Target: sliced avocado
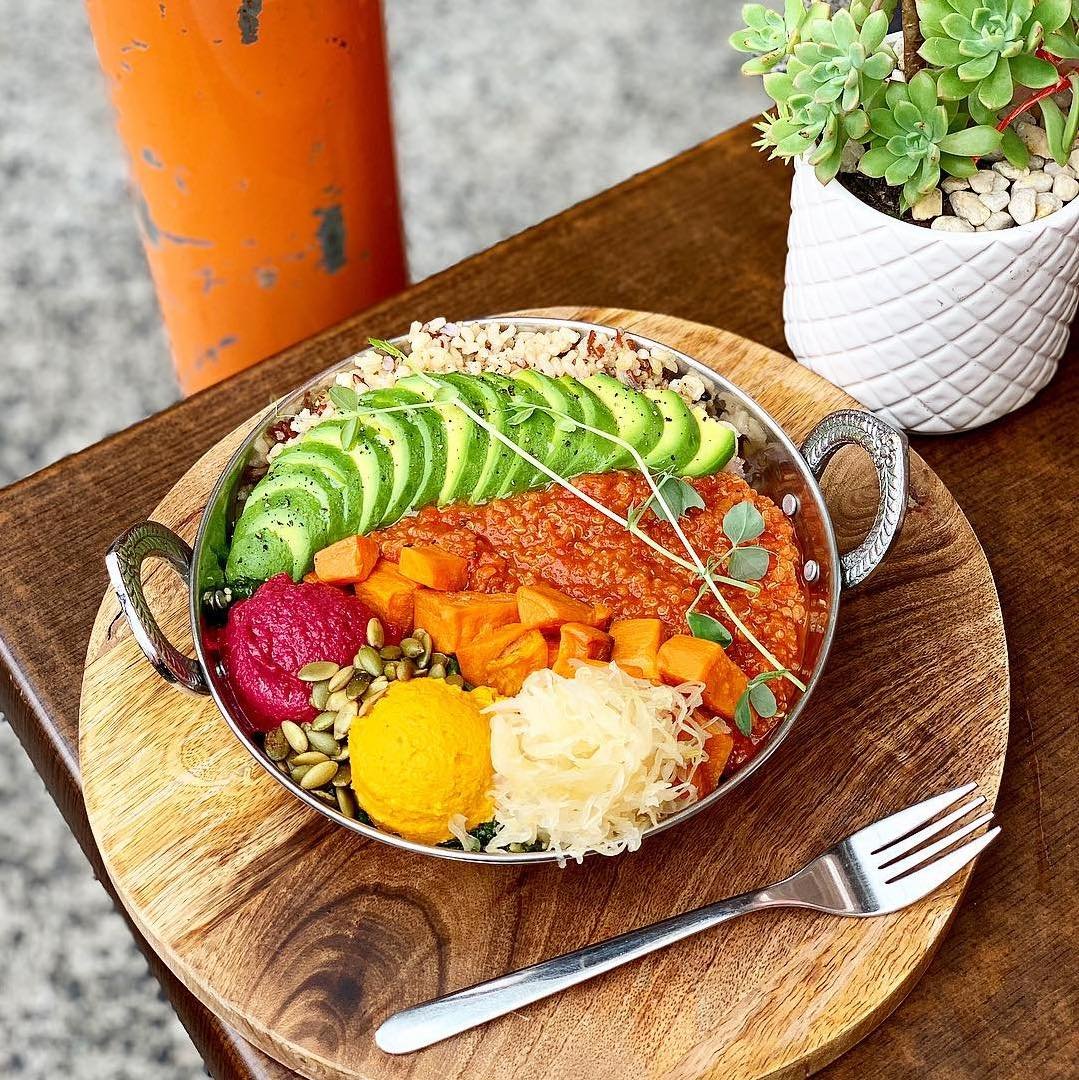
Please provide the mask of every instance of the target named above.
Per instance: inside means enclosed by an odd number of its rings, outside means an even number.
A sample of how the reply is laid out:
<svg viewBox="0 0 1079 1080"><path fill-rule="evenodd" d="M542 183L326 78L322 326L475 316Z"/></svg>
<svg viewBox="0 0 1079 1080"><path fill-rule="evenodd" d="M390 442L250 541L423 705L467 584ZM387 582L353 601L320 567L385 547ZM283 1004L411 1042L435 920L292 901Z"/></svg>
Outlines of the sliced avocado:
<svg viewBox="0 0 1079 1080"><path fill-rule="evenodd" d="M346 535L343 507L343 495L340 485L329 473L315 469L309 465L289 464L284 467L275 469L259 481L251 495L251 499L264 498L276 493L298 490L310 494L319 504L325 532L324 544L332 543Z"/></svg>
<svg viewBox="0 0 1079 1080"><path fill-rule="evenodd" d="M681 475L694 477L707 475L720 471L731 459L737 451L738 432L732 425L725 421L715 419L707 415L700 407L695 406L690 410L698 423L700 430L700 445L696 454L679 470Z"/></svg>
<svg viewBox="0 0 1079 1080"><path fill-rule="evenodd" d="M290 470L296 468L307 468L321 473L334 485L338 487L342 500L342 535L347 536L357 531L361 515L363 496L361 478L352 459L341 450L327 443L312 442L306 443L297 442L283 450L271 463L271 475L281 470Z"/></svg>
<svg viewBox="0 0 1079 1080"><path fill-rule="evenodd" d="M663 426L659 411L645 395L609 375L593 374L581 381L600 398L614 416L618 435L635 448L642 457L647 457L661 437ZM617 447L617 454L608 467L616 469L634 467L633 456Z"/></svg>
<svg viewBox="0 0 1079 1080"><path fill-rule="evenodd" d="M580 429L562 430L557 427L556 418L547 413L537 411L526 423L541 428L541 421L546 420L546 426L537 432L537 444L542 450L535 455L553 471L564 477L575 475L573 464L582 442L589 434ZM540 403L573 420L584 421L583 410L576 396L564 385L552 377L533 369L527 369L514 374L514 381L524 386ZM538 474L532 486L542 485L551 481L547 475L535 470Z"/></svg>
<svg viewBox="0 0 1079 1080"><path fill-rule="evenodd" d="M576 402L582 411L584 423L590 427L613 435L617 434L614 416L602 401L583 383L571 376L560 376L557 381ZM622 451L616 444L590 432L582 432L576 455L571 463L572 475L605 471Z"/></svg>
<svg viewBox="0 0 1079 1080"><path fill-rule="evenodd" d="M424 407L393 414L405 418L415 426L420 440L418 467L418 480L407 509L416 509L437 502L446 470L446 434L444 422L435 409ZM403 406L423 404L425 400L421 395L403 388L398 384L391 388L369 392L363 395L362 402L379 408L399 408Z"/></svg>
<svg viewBox="0 0 1079 1080"><path fill-rule="evenodd" d="M315 552L324 546L325 536L322 523L320 505L314 497L301 490L275 492L265 497L249 497L235 528L226 571L230 580L250 577L260 581L283 571L290 573L294 580L299 580L309 569ZM271 540L276 537L285 544L290 554L290 564L284 567L281 551Z"/></svg>
<svg viewBox="0 0 1079 1080"><path fill-rule="evenodd" d="M380 527L393 523L414 506L417 493L423 478L423 461L424 443L416 424L408 414L403 412L382 412L378 413L360 413L360 430L356 439L372 438L381 442L388 452L392 465L392 481L385 511L375 527ZM389 391L371 391L360 396L360 406L380 409L388 407L385 400L376 395Z"/></svg>
<svg viewBox="0 0 1079 1080"><path fill-rule="evenodd" d="M334 419L322 422L304 433L298 445L324 444L344 452L352 461L360 477L362 502L355 530L359 534L364 534L378 527L386 513L395 479L393 462L389 450L373 427L357 423L357 433L352 445L346 451L342 446L341 435L347 421Z"/></svg>
<svg viewBox="0 0 1079 1080"><path fill-rule="evenodd" d="M677 472L695 456L700 447L700 427L683 398L675 391L668 389L644 390L645 396L650 399L659 411L663 422L663 431L659 440L645 459L649 467L654 470Z"/></svg>
<svg viewBox="0 0 1079 1080"><path fill-rule="evenodd" d="M489 439L488 433L477 425L451 400L436 406L432 411L438 414L443 424L446 442L446 456L445 471L438 497L438 505L442 506L459 499L467 499L473 491L486 458ZM440 375L411 375L398 381L395 388L410 391L429 401L434 400L440 387L447 387L455 392L455 388Z"/></svg>
<svg viewBox="0 0 1079 1080"><path fill-rule="evenodd" d="M264 581L281 573L286 573L293 577L295 570L295 563L292 548L278 533L269 528L262 528L234 538L230 546L225 568L225 580L229 582L248 581Z"/></svg>
<svg viewBox="0 0 1079 1080"><path fill-rule="evenodd" d="M507 411L504 397L492 383L478 376L459 373L449 373L444 376L446 381L457 389L468 404L496 430L506 435ZM496 497L502 486L516 469L521 459L514 449L486 431L488 438L486 457L473 489L466 497L473 503L481 503Z"/></svg>
<svg viewBox="0 0 1079 1080"><path fill-rule="evenodd" d="M545 405L545 400L519 381L497 373L485 373L477 377L492 386L499 396L506 423L505 434L526 452L538 460L546 462L554 430L554 420L549 414L537 410L519 423L512 423L514 411L529 405ZM494 496L500 498L548 483L550 478L545 473L522 456L514 452L514 461L508 469Z"/></svg>

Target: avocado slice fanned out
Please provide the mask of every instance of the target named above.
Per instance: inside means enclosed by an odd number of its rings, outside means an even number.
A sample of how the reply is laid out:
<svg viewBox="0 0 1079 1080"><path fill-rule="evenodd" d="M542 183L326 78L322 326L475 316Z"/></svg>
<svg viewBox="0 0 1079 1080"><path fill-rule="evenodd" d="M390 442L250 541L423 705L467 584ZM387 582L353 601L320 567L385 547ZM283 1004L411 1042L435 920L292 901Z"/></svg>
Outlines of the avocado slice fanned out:
<svg viewBox="0 0 1079 1080"><path fill-rule="evenodd" d="M590 432L582 432L575 456L570 464L571 475L607 471L623 453L622 449L608 439ZM614 435L618 434L614 416L601 399L579 380L569 376L560 376L556 381L576 403L581 410L584 423L591 428Z"/></svg>
<svg viewBox="0 0 1079 1080"><path fill-rule="evenodd" d="M556 419L549 413L538 410L516 430L524 429L531 435L536 449L531 451L553 471L564 477L577 474L573 464L582 441L589 436L579 428L562 430L556 428ZM576 397L568 388L555 379L534 369L527 369L515 374L511 382L516 385L516 394L527 402L537 403L575 421L584 421L584 412ZM533 469L533 480L528 486L543 485L550 482L550 478L540 470Z"/></svg>
<svg viewBox="0 0 1079 1080"><path fill-rule="evenodd" d="M675 391L668 389L643 391L659 411L663 424L661 437L644 460L651 470L678 473L697 453L700 447L700 427L697 420L682 397Z"/></svg>
<svg viewBox="0 0 1079 1080"><path fill-rule="evenodd" d="M698 406L694 406L691 411L699 426L700 432L700 446L694 457L681 468L680 473L685 476L696 477L710 475L719 471L735 456L738 444L738 431L730 423L710 417Z"/></svg>
<svg viewBox="0 0 1079 1080"><path fill-rule="evenodd" d="M598 396L614 417L618 435L637 450L642 457L647 457L662 435L663 422L658 410L644 394L606 374L594 374L581 381ZM616 455L609 468L633 468L633 456L627 451L615 446Z"/></svg>
<svg viewBox="0 0 1079 1080"><path fill-rule="evenodd" d="M469 498L476 487L480 472L486 459L489 435L451 400L436 403L430 411L438 415L443 425L445 440L445 469L436 503L442 507L452 502ZM441 375L413 375L400 380L394 388L412 392L427 401L434 401L441 388L447 388L454 393L460 392ZM477 407L469 400L470 407Z"/></svg>
<svg viewBox="0 0 1079 1080"><path fill-rule="evenodd" d="M315 551L324 546L326 536L320 503L309 493L295 489L275 492L264 497L251 494L236 525L226 567L226 578L231 581L243 579L265 580L284 571L298 581L311 565Z"/></svg>

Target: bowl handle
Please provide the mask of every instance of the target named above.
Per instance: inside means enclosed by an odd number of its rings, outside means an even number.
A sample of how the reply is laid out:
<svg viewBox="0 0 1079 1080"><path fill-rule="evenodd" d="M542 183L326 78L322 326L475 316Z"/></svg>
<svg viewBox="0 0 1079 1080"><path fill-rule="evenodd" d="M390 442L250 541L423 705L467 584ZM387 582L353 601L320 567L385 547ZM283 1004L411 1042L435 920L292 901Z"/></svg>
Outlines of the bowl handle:
<svg viewBox="0 0 1079 1080"><path fill-rule="evenodd" d="M209 694L209 686L198 662L184 655L169 642L150 610L144 593L141 575L142 564L149 558L162 558L168 561L190 587L193 559L192 549L180 536L158 522L146 521L130 527L110 546L105 558L108 574L122 611L136 640L147 658L164 679L196 694Z"/></svg>
<svg viewBox="0 0 1079 1080"><path fill-rule="evenodd" d="M842 410L827 415L810 432L800 450L814 476L819 481L829 461L840 448L847 445L858 445L870 455L878 477L879 497L875 519L864 541L853 550L840 556L841 583L844 588L850 588L866 580L885 558L900 533L906 512L909 488L908 449L905 435L871 413L857 410Z"/></svg>

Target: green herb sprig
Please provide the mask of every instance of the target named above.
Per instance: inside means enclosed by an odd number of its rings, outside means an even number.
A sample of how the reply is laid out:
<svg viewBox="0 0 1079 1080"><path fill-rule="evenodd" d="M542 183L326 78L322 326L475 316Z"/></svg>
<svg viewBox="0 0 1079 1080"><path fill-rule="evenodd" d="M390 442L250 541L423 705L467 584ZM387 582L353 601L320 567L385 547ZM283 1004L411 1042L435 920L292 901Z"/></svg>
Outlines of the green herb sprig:
<svg viewBox="0 0 1079 1080"><path fill-rule="evenodd" d="M736 726L745 736L750 736L752 732L754 711L762 718L774 717L779 707L774 694L767 683L791 674L785 669L765 671L751 679L736 704L734 715Z"/></svg>

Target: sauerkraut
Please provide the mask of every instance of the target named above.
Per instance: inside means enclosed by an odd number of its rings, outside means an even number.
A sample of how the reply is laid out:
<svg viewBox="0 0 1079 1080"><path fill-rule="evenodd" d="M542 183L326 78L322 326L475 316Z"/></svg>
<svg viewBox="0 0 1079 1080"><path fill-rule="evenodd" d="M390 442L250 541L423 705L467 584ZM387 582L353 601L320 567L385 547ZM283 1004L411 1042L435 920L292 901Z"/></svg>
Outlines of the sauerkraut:
<svg viewBox="0 0 1079 1080"><path fill-rule="evenodd" d="M571 680L546 669L529 674L517 696L501 700L484 710L490 715L496 832L486 849L489 853L541 841L564 862L570 857L580 862L589 850L608 855L639 848L644 830L697 799L691 775L705 755L706 734L692 713L701 703L701 685L659 686L629 676L613 664L606 667L581 665Z"/></svg>

